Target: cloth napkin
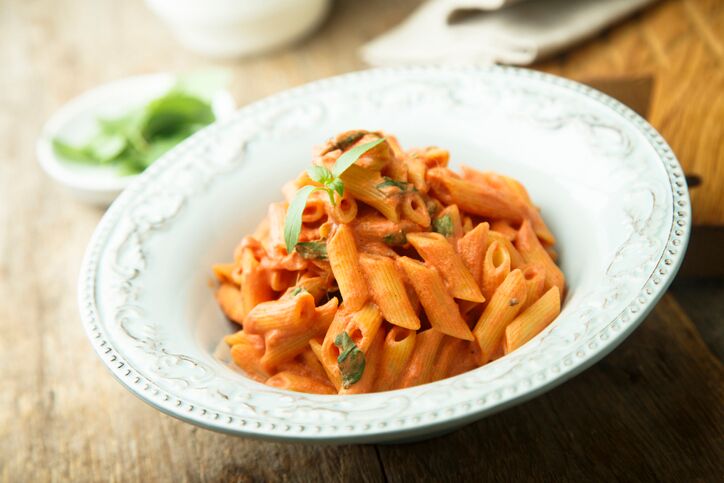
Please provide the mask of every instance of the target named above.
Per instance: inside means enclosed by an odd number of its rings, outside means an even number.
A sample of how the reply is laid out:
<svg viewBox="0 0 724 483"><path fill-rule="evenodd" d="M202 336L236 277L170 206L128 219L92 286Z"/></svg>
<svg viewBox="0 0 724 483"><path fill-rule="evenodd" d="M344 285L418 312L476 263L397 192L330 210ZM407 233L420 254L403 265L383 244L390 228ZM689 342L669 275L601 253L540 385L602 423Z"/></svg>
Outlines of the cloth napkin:
<svg viewBox="0 0 724 483"><path fill-rule="evenodd" d="M526 65L576 44L656 0L429 0L420 7L403 23L362 47L361 55L369 63L375 65L392 65L422 63L464 64L486 64L497 63Z"/></svg>

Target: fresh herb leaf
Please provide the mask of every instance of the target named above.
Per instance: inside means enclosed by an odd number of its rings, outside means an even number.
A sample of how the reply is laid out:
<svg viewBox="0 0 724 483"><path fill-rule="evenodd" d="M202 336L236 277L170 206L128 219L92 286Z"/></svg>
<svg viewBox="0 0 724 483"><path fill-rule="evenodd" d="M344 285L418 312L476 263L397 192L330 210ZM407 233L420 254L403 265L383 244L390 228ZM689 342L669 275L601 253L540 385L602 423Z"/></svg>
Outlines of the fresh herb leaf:
<svg viewBox="0 0 724 483"><path fill-rule="evenodd" d="M344 185L341 179L336 177L333 181L328 184L328 187L339 195L340 197L344 195Z"/></svg>
<svg viewBox="0 0 724 483"><path fill-rule="evenodd" d="M96 163L92 155L83 147L75 146L60 139L56 138L52 140L53 150L54 148L55 153L69 161L84 163Z"/></svg>
<svg viewBox="0 0 724 483"><path fill-rule="evenodd" d="M301 256L306 259L316 259L325 260L328 258L327 253L327 249L325 241L312 241L310 242L301 242L297 243L295 248L300 255Z"/></svg>
<svg viewBox="0 0 724 483"><path fill-rule="evenodd" d="M188 129L193 132L200 127L211 123L215 119L210 104L201 99L185 93L172 91L165 95L150 102L145 109L145 117L141 133L144 139L150 140L157 136L165 137L174 135L181 130Z"/></svg>
<svg viewBox="0 0 724 483"><path fill-rule="evenodd" d="M342 174L365 153L385 141L385 138L381 138L361 145L355 146L342 154L336 161L332 169L332 172L335 177L339 177Z"/></svg>
<svg viewBox="0 0 724 483"><path fill-rule="evenodd" d="M360 156L386 140L382 138L377 140L354 147L340 156L335 163L331 172L326 167L320 166L313 166L306 171L312 179L324 185L322 187L306 186L298 190L287 211L285 221L284 234L287 253L291 253L297 244L302 224L301 217L310 194L316 190L326 191L333 206L335 205L334 193L344 196L344 183L339 177L344 171L357 161Z"/></svg>
<svg viewBox="0 0 724 483"><path fill-rule="evenodd" d="M444 216L434 219L432 223L434 231L448 237L452 236L453 232L453 225L451 216L448 214L444 215Z"/></svg>
<svg viewBox="0 0 724 483"><path fill-rule="evenodd" d="M291 295L292 297L299 295L301 292L306 291L303 287L296 287L292 290Z"/></svg>
<svg viewBox="0 0 724 483"><path fill-rule="evenodd" d="M379 189L392 186L399 188L403 192L409 189L416 190L411 184L406 182L395 180L389 177L385 176L384 181L376 185L376 188Z"/></svg>
<svg viewBox="0 0 724 483"><path fill-rule="evenodd" d="M342 384L344 388L348 388L353 384L360 380L364 371L366 363L364 354L356 345L347 332L342 332L336 336L334 343L339 348L340 353L337 359L339 369L342 376Z"/></svg>
<svg viewBox="0 0 724 483"><path fill-rule="evenodd" d="M288 208L285 219L284 236L287 253L291 254L297 244L302 224L302 214L306 206L307 199L311 193L317 189L313 186L305 186L298 190Z"/></svg>
<svg viewBox="0 0 724 483"><path fill-rule="evenodd" d="M403 246L408 243L405 232L400 231L400 232L391 233L383 236L382 241L386 244L390 246Z"/></svg>
<svg viewBox="0 0 724 483"><path fill-rule="evenodd" d="M320 165L313 165L306 170L310 178L315 181L322 184L326 184L330 182L334 179L334 176L329 169L324 166Z"/></svg>
<svg viewBox="0 0 724 483"><path fill-rule="evenodd" d="M366 134L365 131L350 131L347 135L340 139L335 143L335 147L344 151L350 146L358 141Z"/></svg>

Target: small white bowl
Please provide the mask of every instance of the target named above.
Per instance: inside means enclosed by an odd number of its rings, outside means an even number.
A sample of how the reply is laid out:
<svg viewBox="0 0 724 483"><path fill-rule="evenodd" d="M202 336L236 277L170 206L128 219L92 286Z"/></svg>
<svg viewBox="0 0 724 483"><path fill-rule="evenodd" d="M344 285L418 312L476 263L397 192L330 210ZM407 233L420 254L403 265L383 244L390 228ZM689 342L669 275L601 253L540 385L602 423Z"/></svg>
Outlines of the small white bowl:
<svg viewBox="0 0 724 483"><path fill-rule="evenodd" d="M148 7L167 23L180 43L188 49L206 56L221 58L230 58L253 54L273 49L292 42L308 33L318 26L327 14L331 0L208 0L203 2L196 0L147 0Z"/></svg>
<svg viewBox="0 0 724 483"><path fill-rule="evenodd" d="M450 430L536 396L574 376L611 351L639 325L666 290L683 259L690 231L691 213L684 173L665 141L646 121L617 101L580 84L533 71L504 68L416 68L376 69L315 82L246 106L229 119L204 130L158 160L118 197L100 222L87 251L79 281L79 311L93 347L117 379L134 394L164 412L203 427L242 436L291 441L349 443L400 441L426 437ZM518 178L528 189L558 241L561 265L569 285L559 318L517 351L474 370L429 384L389 392L355 395L322 395L297 393L259 384L229 367L214 351L223 336L235 330L219 310L209 284L212 263L229 259L242 236L251 232L265 214L269 203L281 199L281 186L310 164L310 148L337 132L354 128L379 129L396 134L404 147L435 145L449 148L454 169L462 163Z"/></svg>
<svg viewBox="0 0 724 483"><path fill-rule="evenodd" d="M177 77L169 73L163 73L131 77L112 82L91 90L71 100L57 111L45 124L36 145L38 161L45 172L56 181L68 189L71 194L80 200L94 204L107 206L137 175L123 176L119 174L117 168L112 166L94 166L65 160L54 151L52 143L54 138L58 137L71 143L81 143L95 130L97 117L112 117L121 115L127 112L129 108L141 105L161 95L172 87ZM235 102L228 91L220 90L212 99L212 109L218 121L235 112Z"/></svg>

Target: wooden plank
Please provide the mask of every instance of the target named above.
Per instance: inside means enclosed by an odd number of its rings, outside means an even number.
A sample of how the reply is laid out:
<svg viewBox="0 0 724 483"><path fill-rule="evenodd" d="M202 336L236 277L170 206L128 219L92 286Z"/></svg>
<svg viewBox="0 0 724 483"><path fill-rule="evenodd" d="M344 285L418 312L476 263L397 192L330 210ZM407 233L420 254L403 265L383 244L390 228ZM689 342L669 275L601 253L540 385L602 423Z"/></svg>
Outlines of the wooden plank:
<svg viewBox="0 0 724 483"><path fill-rule="evenodd" d="M666 296L639 329L615 351L587 371L543 396L488 418L446 436L416 444L379 446L388 481L716 481L724 472L724 462L721 457L724 420L724 367L709 351L691 322L671 296Z"/></svg>

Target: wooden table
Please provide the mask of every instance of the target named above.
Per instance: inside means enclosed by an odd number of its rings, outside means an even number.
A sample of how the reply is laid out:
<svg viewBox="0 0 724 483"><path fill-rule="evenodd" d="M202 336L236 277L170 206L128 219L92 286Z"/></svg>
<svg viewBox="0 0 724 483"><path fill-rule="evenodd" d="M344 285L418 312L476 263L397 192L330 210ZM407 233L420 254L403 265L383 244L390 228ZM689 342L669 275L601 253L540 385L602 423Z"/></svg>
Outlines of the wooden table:
<svg viewBox="0 0 724 483"><path fill-rule="evenodd" d="M76 311L75 282L83 250L102 212L71 200L42 174L35 161L34 141L44 120L66 100L100 83L132 74L218 65L181 50L140 1L5 0L0 3L0 172L0 481L248 481L281 480L305 481L516 480L715 480L724 474L724 386L722 316L724 309L724 285L720 280L679 282L642 325L617 351L578 377L543 396L440 438L411 445L321 447L259 442L208 432L167 417L134 398L112 379L86 341ZM709 161L724 158L724 93L723 1L665 1L563 56L538 67L575 78L623 74L653 74L657 83L650 117L675 149L687 169L703 176L705 183L695 194L695 217L698 223L724 224L720 189L723 169ZM404 18L416 1L339 1L320 32L290 50L244 61L220 63L234 72L232 91L240 104L307 81L363 67L355 53L358 45Z"/></svg>

